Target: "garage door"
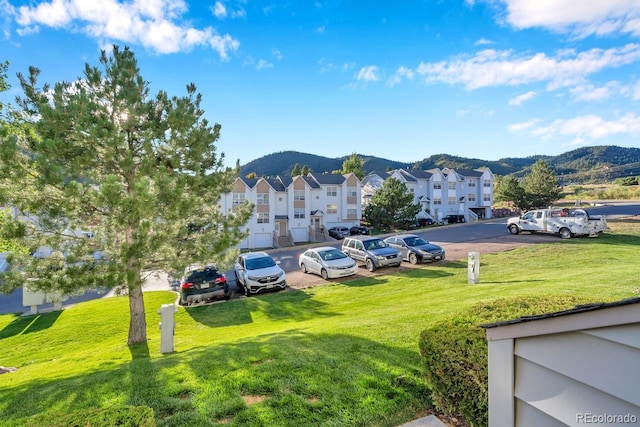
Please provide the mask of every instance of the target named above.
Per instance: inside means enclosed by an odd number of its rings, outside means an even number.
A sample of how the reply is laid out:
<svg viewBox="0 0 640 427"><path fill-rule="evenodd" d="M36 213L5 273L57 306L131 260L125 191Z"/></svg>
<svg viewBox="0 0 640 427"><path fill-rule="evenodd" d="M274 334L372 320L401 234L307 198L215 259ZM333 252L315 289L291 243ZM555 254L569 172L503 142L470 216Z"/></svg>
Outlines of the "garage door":
<svg viewBox="0 0 640 427"><path fill-rule="evenodd" d="M253 237L254 237L254 247L257 248L269 248L273 247L272 238L272 237L271 233L255 233Z"/></svg>
<svg viewBox="0 0 640 427"><path fill-rule="evenodd" d="M299 228L291 228L291 234L294 242L305 242L309 241L308 234L308 229L305 227L301 227Z"/></svg>

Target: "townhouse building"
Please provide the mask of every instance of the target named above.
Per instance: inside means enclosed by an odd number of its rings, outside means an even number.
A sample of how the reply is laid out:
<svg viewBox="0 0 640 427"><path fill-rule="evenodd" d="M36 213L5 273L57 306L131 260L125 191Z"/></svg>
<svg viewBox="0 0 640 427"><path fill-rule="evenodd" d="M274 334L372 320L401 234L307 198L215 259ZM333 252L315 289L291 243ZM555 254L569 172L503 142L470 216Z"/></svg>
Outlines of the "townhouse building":
<svg viewBox="0 0 640 427"><path fill-rule="evenodd" d="M362 205L366 206L371 198L386 179L393 178L404 183L409 193L413 194L415 203L420 204L422 210L419 216L430 215L434 220L439 221L449 214L464 215L467 221L483 218L490 218L493 202L494 174L487 168L472 169L436 168L428 170L408 170L400 169L382 172L375 171L364 177L362 181Z"/></svg>
<svg viewBox="0 0 640 427"><path fill-rule="evenodd" d="M249 236L240 243L240 248L250 249L289 246L302 242L322 241L326 239L326 230L334 226L348 226L359 225L362 214L361 203L361 182L354 174L319 174L311 173L305 176L266 178L237 178L231 192L222 195L220 203L221 212L231 212L246 201L255 205L254 213L246 225Z"/></svg>

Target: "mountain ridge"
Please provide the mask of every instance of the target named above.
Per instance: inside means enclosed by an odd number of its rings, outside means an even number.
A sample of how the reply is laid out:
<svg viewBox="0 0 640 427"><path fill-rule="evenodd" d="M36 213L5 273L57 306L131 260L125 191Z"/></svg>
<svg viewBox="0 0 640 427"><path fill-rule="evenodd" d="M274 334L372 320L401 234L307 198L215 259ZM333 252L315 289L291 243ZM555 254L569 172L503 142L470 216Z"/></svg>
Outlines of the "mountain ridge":
<svg viewBox="0 0 640 427"><path fill-rule="evenodd" d="M401 162L364 154L358 154L364 161L364 169L366 174L376 170L382 172L388 169L416 169L427 170L436 168L473 169L488 167L496 175L524 176L533 164L540 159L545 160L553 169L560 180L576 182L604 182L620 177L640 175L640 148L630 148L611 145L603 145L579 148L555 156L539 155L524 157L508 157L493 161L443 154L435 154L413 163ZM308 166L312 172L329 173L342 169L342 164L350 155L332 158L292 150L278 152L263 156L240 167L240 177L254 172L257 176L289 176L295 165Z"/></svg>

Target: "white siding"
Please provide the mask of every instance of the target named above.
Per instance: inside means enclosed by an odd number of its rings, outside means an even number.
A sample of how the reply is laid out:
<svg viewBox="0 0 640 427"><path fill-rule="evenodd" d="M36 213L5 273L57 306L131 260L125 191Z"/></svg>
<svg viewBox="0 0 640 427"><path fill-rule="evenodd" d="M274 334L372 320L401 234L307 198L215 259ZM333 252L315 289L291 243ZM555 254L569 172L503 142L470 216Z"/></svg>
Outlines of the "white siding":
<svg viewBox="0 0 640 427"><path fill-rule="evenodd" d="M272 238L272 234L270 233L255 233L253 237L254 237L254 248L269 248L273 247Z"/></svg>
<svg viewBox="0 0 640 427"><path fill-rule="evenodd" d="M308 234L308 228L306 227L299 227L295 228L290 228L292 238L294 242L305 242L309 241Z"/></svg>

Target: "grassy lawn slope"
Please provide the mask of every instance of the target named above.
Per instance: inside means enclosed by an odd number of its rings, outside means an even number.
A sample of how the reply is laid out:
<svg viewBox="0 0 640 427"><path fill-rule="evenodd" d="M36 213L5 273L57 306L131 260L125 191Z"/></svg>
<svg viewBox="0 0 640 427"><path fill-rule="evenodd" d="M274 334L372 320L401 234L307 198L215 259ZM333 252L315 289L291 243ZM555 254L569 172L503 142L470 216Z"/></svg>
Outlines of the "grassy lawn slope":
<svg viewBox="0 0 640 427"><path fill-rule="evenodd" d="M431 405L430 391L421 371L418 344L420 332L452 314L460 313L476 302L517 295L577 295L596 301L608 301L637 296L640 270L640 220L611 221L612 232L595 239L569 239L481 257L480 285L467 285L467 262L434 264L402 274L391 274L299 291L291 291L178 310L174 353L161 356L157 311L163 303L172 303L176 296L169 292L145 293L149 330L149 344L127 348L128 301L119 297L86 302L60 312L24 317L0 315L0 365L19 368L16 372L0 375L0 409L3 425L24 425L34 414L57 414L91 408L106 408L130 405L152 407L158 426L205 426L228 425L275 426L394 426L422 415Z"/></svg>

